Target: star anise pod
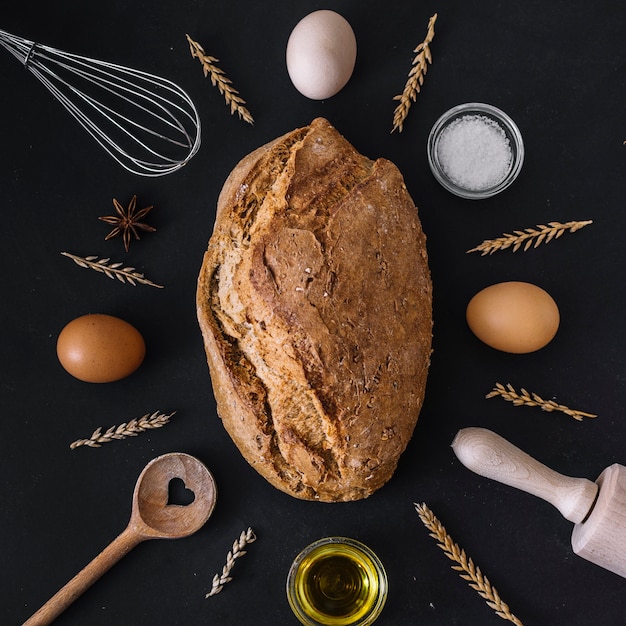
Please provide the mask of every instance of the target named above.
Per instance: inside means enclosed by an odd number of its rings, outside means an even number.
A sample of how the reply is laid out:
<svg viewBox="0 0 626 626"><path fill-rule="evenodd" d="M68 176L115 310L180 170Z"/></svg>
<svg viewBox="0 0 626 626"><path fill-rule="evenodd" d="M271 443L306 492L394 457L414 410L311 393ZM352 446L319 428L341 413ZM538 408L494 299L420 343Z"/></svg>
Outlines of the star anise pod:
<svg viewBox="0 0 626 626"><path fill-rule="evenodd" d="M113 203L118 215L98 217L99 219L115 227L105 238L106 241L122 234L125 249L128 253L131 238L134 234L135 239L140 240L138 230L149 232L155 232L155 228L142 222L143 218L152 210L153 206L149 206L136 212L136 195L134 195L127 209L121 206L117 199L113 198Z"/></svg>

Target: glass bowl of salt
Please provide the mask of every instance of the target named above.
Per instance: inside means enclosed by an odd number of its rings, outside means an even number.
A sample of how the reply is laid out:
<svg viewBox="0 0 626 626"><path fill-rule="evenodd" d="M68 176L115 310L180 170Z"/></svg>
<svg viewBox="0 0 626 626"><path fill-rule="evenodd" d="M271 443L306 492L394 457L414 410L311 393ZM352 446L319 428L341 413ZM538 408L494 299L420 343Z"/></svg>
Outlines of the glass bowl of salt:
<svg viewBox="0 0 626 626"><path fill-rule="evenodd" d="M452 108L440 117L431 130L428 140L428 154L429 164L434 176L442 186L455 195L470 199L483 199L493 196L508 187L517 177L523 164L524 148L522 137L518 127L508 115L494 106L482 103L465 103Z"/></svg>

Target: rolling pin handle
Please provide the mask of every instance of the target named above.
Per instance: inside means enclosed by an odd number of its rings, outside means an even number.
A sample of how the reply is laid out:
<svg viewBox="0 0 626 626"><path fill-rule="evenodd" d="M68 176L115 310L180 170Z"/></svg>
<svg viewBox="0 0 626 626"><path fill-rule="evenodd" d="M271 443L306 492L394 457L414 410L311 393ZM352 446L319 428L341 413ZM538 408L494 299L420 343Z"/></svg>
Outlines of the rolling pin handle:
<svg viewBox="0 0 626 626"><path fill-rule="evenodd" d="M489 478L539 497L555 506L567 520L580 524L588 515L596 502L598 490L596 483L584 478L574 478L562 475L548 468L495 433L487 429L471 427L459 430L452 444L452 448L462 464L479 475Z"/></svg>

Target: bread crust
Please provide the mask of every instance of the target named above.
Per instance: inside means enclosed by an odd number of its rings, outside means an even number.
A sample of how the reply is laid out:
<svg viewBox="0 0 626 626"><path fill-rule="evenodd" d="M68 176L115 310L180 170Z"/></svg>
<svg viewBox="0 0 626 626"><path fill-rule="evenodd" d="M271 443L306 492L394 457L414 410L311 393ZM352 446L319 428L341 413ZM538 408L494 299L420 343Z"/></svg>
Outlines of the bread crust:
<svg viewBox="0 0 626 626"><path fill-rule="evenodd" d="M197 310L218 411L226 430L246 460L273 485L296 498L328 502L366 498L390 479L413 432L424 398L432 342L432 287L424 235L416 208L395 165L384 159L373 161L359 154L324 118L316 118L309 126L294 130L255 150L237 165L227 179L218 199L216 221L198 278Z"/></svg>

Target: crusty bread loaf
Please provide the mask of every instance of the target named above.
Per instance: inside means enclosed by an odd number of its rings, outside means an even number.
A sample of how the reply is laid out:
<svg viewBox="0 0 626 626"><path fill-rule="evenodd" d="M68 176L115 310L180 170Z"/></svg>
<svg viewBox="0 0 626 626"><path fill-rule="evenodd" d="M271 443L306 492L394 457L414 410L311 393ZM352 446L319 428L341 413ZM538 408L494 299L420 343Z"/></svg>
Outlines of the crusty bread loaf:
<svg viewBox="0 0 626 626"><path fill-rule="evenodd" d="M367 497L390 479L413 432L423 400L430 357L432 333L432 289L424 236L415 206L395 165L384 159L373 161L359 154L325 119L317 118L309 126L289 132L245 157L227 178L218 200L216 221L198 279L197 310L219 414L226 429L245 459L274 486L296 497L309 500L348 501Z"/></svg>

